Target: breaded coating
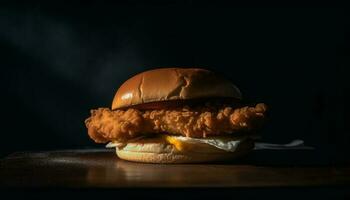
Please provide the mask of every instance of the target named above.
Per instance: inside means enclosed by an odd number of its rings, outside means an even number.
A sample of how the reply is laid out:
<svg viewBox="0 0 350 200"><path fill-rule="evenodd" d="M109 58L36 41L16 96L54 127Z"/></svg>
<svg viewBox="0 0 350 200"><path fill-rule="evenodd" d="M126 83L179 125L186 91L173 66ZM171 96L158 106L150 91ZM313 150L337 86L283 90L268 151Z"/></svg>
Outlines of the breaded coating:
<svg viewBox="0 0 350 200"><path fill-rule="evenodd" d="M209 136L228 134L233 134L258 128L261 126L265 118L267 107L264 103L260 103L253 107L248 106L234 109L228 106L224 106L220 108L211 108L205 107L192 109L185 107L179 109L167 110L151 110L141 111L136 109L118 110L113 111L107 108L100 108L95 110L91 110L91 116L85 122L89 135L95 142L102 143L117 140L126 140L148 134L161 133L180 135L191 137L201 138Z"/></svg>

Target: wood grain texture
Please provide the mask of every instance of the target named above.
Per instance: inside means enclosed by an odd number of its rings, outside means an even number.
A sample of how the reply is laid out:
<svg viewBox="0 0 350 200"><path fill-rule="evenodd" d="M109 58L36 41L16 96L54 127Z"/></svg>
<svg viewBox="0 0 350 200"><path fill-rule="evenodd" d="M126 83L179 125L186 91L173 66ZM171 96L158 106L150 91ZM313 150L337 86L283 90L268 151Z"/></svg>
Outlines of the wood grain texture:
<svg viewBox="0 0 350 200"><path fill-rule="evenodd" d="M117 158L113 151L101 150L68 150L66 151L59 151L28 153L15 153L5 158L0 161L0 186L19 187L42 187L89 188L113 188L144 187L149 188L162 187L166 188L179 187L231 187L242 188L246 187L317 186L346 186L350 185L350 167L306 166L270 166L256 165L252 162L204 164L186 164L168 165L135 163L121 160Z"/></svg>

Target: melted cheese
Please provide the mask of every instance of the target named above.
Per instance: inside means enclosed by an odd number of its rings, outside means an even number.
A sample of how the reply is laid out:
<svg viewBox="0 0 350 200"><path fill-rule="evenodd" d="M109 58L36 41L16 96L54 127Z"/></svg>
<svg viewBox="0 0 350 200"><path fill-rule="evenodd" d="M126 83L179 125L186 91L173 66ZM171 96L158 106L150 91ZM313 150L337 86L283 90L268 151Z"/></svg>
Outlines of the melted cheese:
<svg viewBox="0 0 350 200"><path fill-rule="evenodd" d="M164 136L165 141L169 143L170 144L174 145L175 148L179 151L184 151L185 149L189 149L192 147L188 146L189 144L185 142L183 142L172 136Z"/></svg>

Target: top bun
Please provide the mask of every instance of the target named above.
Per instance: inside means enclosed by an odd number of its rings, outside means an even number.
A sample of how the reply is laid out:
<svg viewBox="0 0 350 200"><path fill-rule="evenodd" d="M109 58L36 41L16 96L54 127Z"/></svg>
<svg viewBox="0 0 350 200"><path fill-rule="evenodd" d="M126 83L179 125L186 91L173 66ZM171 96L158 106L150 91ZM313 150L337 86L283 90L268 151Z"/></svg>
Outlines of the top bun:
<svg viewBox="0 0 350 200"><path fill-rule="evenodd" d="M156 69L143 72L134 76L123 83L116 93L112 103L112 110L131 106L146 103L173 100L178 100L193 99L213 97L226 97L239 99L243 98L238 88L229 81L207 70L198 68L162 68L160 69Z"/></svg>

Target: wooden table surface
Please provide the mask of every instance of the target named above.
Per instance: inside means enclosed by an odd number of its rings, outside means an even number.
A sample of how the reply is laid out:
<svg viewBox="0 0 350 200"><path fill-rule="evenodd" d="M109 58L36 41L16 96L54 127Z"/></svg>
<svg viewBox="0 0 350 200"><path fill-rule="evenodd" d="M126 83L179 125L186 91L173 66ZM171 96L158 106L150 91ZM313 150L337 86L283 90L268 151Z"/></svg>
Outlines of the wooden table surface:
<svg viewBox="0 0 350 200"><path fill-rule="evenodd" d="M337 167L306 165L264 165L258 164L253 161L242 161L234 163L198 164L180 164L172 165L150 164L135 163L121 160L116 157L113 151L105 150L67 150L65 151L59 151L28 153L16 153L0 160L0 185L7 187L40 187L45 186L49 187L84 188L115 188L144 187L148 188L157 187L171 188L176 187L237 187L241 188L248 187L270 187L293 186L346 186L350 185L350 167Z"/></svg>

